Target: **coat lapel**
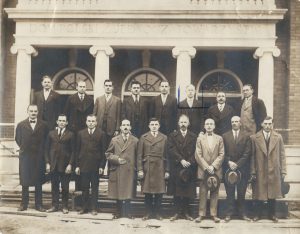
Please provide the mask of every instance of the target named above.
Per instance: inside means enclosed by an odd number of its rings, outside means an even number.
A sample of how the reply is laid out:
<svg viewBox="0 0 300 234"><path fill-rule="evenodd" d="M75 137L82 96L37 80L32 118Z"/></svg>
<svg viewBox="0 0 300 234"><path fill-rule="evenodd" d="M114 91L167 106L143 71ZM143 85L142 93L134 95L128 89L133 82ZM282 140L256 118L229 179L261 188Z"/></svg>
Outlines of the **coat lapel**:
<svg viewBox="0 0 300 234"><path fill-rule="evenodd" d="M272 131L270 135L269 148L268 152L270 155L270 153L274 148L277 142L277 134Z"/></svg>
<svg viewBox="0 0 300 234"><path fill-rule="evenodd" d="M259 140L257 141L259 146L264 154L265 154L266 157L267 155L267 149L264 137L262 131L260 131L256 136L256 138Z"/></svg>
<svg viewBox="0 0 300 234"><path fill-rule="evenodd" d="M32 132L34 131L31 126L29 122L29 118L25 121L24 126ZM36 125L35 128L36 130Z"/></svg>

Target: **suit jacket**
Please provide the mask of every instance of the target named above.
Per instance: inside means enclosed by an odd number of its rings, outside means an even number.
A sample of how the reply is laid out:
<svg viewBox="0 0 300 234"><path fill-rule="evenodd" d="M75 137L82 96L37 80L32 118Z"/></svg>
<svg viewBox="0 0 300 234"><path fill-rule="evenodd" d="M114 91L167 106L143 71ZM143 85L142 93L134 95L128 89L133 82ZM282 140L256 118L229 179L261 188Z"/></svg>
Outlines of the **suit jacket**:
<svg viewBox="0 0 300 234"><path fill-rule="evenodd" d="M81 172L97 172L100 167L104 170L106 160L104 155L106 143L106 138L104 132L98 128L96 128L92 135L90 135L87 128L80 131L77 136L76 152L77 156L76 158L77 160L76 167L79 167Z"/></svg>
<svg viewBox="0 0 300 234"><path fill-rule="evenodd" d="M177 112L177 100L175 97L168 95L164 106L161 99L161 95L157 95L159 96L154 97L152 101L150 111L151 109L149 118L153 117L157 118L160 122L161 128L160 126L160 130L162 133L167 135L172 132L177 128L177 118L176 120Z"/></svg>
<svg viewBox="0 0 300 234"><path fill-rule="evenodd" d="M140 96L139 99L138 107L138 111L135 110L135 104L132 96L130 96L123 101L122 108L122 120L126 118L127 119L131 122L133 136L134 135L137 137L139 137L147 131L148 127L148 120L149 122L148 114L149 108L148 103L145 97ZM135 120L136 116L138 118L138 122L136 126L135 124Z"/></svg>
<svg viewBox="0 0 300 234"><path fill-rule="evenodd" d="M33 98L32 103L33 104L37 105L39 113L38 114L38 118L43 120L47 122L48 128L51 130L55 128L58 115L62 112L61 100L60 95L56 92L52 90L51 89L48 97L46 101L43 94L43 90L42 90L35 93Z"/></svg>
<svg viewBox="0 0 300 234"><path fill-rule="evenodd" d="M73 165L75 156L74 157L75 151L75 137L74 133L66 129L61 136L61 137L58 136L58 132L55 128L55 130L50 131L47 137L45 149L45 161L50 164L50 171L54 171L55 170L59 172L65 172L65 170L68 165L68 164Z"/></svg>
<svg viewBox="0 0 300 234"><path fill-rule="evenodd" d="M75 133L76 133L80 130L84 129L86 126L86 118L88 115L93 113L94 103L93 98L85 94L84 99L81 101L79 98L78 93L76 93L68 97L64 110L64 112L66 115L68 119L68 128Z"/></svg>
<svg viewBox="0 0 300 234"><path fill-rule="evenodd" d="M208 109L207 118L210 118L214 119L216 128L215 128L214 132L219 135L221 135L225 133L230 130L231 130L231 119L235 114L234 110L230 105L226 104L225 105L221 113L218 107L218 104L215 104Z"/></svg>
<svg viewBox="0 0 300 234"><path fill-rule="evenodd" d="M45 169L44 152L44 148L47 135L48 131L47 123L43 121L38 119L34 130L30 127L29 119L26 119L17 125L15 138L16 142L19 147L19 166L20 184L23 186L33 186L38 183L42 183L44 178Z"/></svg>
<svg viewBox="0 0 300 234"><path fill-rule="evenodd" d="M213 145L212 149L210 148L208 143L207 134L202 135L198 136L196 145L195 158L198 164L198 178L200 179L204 179L205 170L210 166L212 165L215 169L215 174L220 178L218 179L222 179L222 165L224 158L224 146L222 137L218 135L214 134L213 135Z"/></svg>
<svg viewBox="0 0 300 234"><path fill-rule="evenodd" d="M183 114L187 115L189 117L190 123L189 130L190 130L196 134L199 134L200 131L202 126L203 126L203 110L201 101L194 99L193 102L192 108L190 108L187 102L187 99L185 99L179 103L178 110L178 119L180 115Z"/></svg>
<svg viewBox="0 0 300 234"><path fill-rule="evenodd" d="M105 106L108 105L107 128L107 129L106 133L111 136L113 135L115 131L119 130L120 125L121 111L121 102L119 98L113 95L111 97L107 104L106 99L104 94L96 99L94 107L93 114L97 116L97 125L100 129L102 128L103 120L104 116Z"/></svg>
<svg viewBox="0 0 300 234"><path fill-rule="evenodd" d="M224 168L224 172L226 172L229 167L228 162L231 161L235 162L238 166L238 168L241 172L243 174L242 178L249 179L250 169L251 144L249 136L248 136L241 131L240 131L238 136L237 143L235 143L233 134L232 129L224 134L223 135L223 139L225 152L224 163L223 162Z"/></svg>
<svg viewBox="0 0 300 234"><path fill-rule="evenodd" d="M267 113L265 105L263 101L263 100L256 98L258 97L252 96L252 108L254 119L255 119L256 127L257 132L262 129L261 124L267 115ZM238 110L238 115L241 116L241 110L244 100L244 99L239 103Z"/></svg>

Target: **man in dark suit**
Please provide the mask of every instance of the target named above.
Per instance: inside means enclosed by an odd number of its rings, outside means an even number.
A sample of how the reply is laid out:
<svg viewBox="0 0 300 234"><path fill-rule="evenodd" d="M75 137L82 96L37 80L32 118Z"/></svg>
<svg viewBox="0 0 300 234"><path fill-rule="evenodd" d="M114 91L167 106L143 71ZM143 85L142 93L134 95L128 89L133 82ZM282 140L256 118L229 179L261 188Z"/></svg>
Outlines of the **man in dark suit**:
<svg viewBox="0 0 300 234"><path fill-rule="evenodd" d="M209 108L207 114L207 118L210 118L214 119L216 125L215 132L216 134L221 135L225 133L231 129L231 119L234 115L234 110L230 105L226 103L226 95L225 93L220 91L221 92L218 92L216 97L217 103Z"/></svg>
<svg viewBox="0 0 300 234"><path fill-rule="evenodd" d="M186 94L187 98L180 102L178 106L178 113L179 115L184 114L188 116L190 121L189 130L195 133L195 134L199 134L200 130L201 130L201 126L203 126L203 112L202 105L201 101L195 99L195 86L191 84L186 87Z"/></svg>
<svg viewBox="0 0 300 234"><path fill-rule="evenodd" d="M35 209L42 212L45 211L42 206L42 185L44 178L45 171L44 150L45 143L48 132L47 124L43 120L37 119L38 113L38 109L36 105L29 105L27 110L29 118L28 118L21 122L17 125L15 138L16 142L19 147L19 171L20 183L22 187L22 201L18 211L23 211L28 208L29 196L29 186L35 186Z"/></svg>
<svg viewBox="0 0 300 234"><path fill-rule="evenodd" d="M51 89L52 87L52 81L50 77L51 76L46 75L42 77L42 82L43 90L39 91L35 93L33 98L32 103L38 106L38 118L45 121L47 123L49 130L50 130L54 129L58 115L60 114L62 110L60 96L59 94Z"/></svg>
<svg viewBox="0 0 300 234"><path fill-rule="evenodd" d="M77 158L78 162L75 170L76 174L81 175L82 197L82 208L79 212L79 214L83 214L88 212L89 196L89 190L91 186L91 198L90 202L91 206L91 215L97 215L97 207L99 184L99 175L103 174L103 172L105 165L105 150L106 142L105 133L100 129L95 127L97 126L96 116L92 115L88 115L86 122L87 128L80 131L79 132L77 137L76 152L78 154Z"/></svg>
<svg viewBox="0 0 300 234"><path fill-rule="evenodd" d="M241 118L241 125L242 123L241 129L249 136L261 130L261 124L266 116L267 116L267 113L265 105L263 101L264 100L259 99L253 95L254 90L251 84L245 84L243 87L243 91L244 97L242 101L240 103L238 110L239 115Z"/></svg>
<svg viewBox="0 0 300 234"><path fill-rule="evenodd" d="M149 117L154 117L158 119L160 123L160 130L163 134L167 135L172 132L176 129L177 105L177 99L169 94L170 90L169 82L167 81L161 81L160 86L160 90L161 94L153 98L151 105L150 113Z"/></svg>
<svg viewBox="0 0 300 234"><path fill-rule="evenodd" d="M141 135L147 131L148 115L148 104L145 97L142 97L140 94L141 85L139 82L135 81L131 83L131 96L127 98L123 101L122 108L122 119L127 119L129 120L131 124L132 130L131 130L133 135L139 138Z"/></svg>
<svg viewBox="0 0 300 234"><path fill-rule="evenodd" d="M66 127L68 123L66 115L62 114L58 116L57 123L58 127L54 130L50 131L47 138L45 149L46 171L51 173L51 180L52 202L52 207L46 212L53 212L58 211L59 203L59 185L61 182L62 194L62 201L63 205L62 210L64 214L68 213L69 184L72 170L72 166L74 161L75 145L75 136L73 132L69 131Z"/></svg>
<svg viewBox="0 0 300 234"><path fill-rule="evenodd" d="M168 152L170 163L170 168L171 176L168 185L169 189L168 193L171 193L174 197L174 202L176 207L176 211L175 216L171 217L171 221L178 219L181 215L188 220L193 220L189 213L189 204L191 199L194 199L196 192L196 187L195 182L197 165L195 159L195 150L197 135L192 132L188 130L189 122L189 118L185 115L180 115L178 123L179 127L178 131L171 133L168 138Z"/></svg>
<svg viewBox="0 0 300 234"><path fill-rule="evenodd" d="M235 191L237 189L237 205L239 217L244 220L251 221L245 214L245 210L244 206L245 200L245 195L248 181L250 177L250 164L251 144L249 136L245 135L240 129L241 128L240 117L238 116L233 116L231 119L232 130L226 132L223 136L225 155L223 164L224 172L228 170L236 171L237 169L241 174L241 178L238 184L229 184L225 179L225 187L227 195L227 213L225 219L226 223L230 221L234 211Z"/></svg>

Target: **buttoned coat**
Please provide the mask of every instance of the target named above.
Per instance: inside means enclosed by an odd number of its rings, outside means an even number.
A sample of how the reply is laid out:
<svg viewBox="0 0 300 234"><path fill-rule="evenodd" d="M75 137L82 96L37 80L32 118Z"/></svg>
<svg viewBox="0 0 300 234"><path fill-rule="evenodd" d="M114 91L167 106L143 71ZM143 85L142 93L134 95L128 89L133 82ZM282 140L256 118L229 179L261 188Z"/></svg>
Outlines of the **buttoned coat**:
<svg viewBox="0 0 300 234"><path fill-rule="evenodd" d="M75 151L75 137L74 133L66 129L61 136L60 138L58 135L58 130L54 130L50 131L47 137L45 148L45 161L50 164L50 170L51 172L55 170L59 172L63 172L64 173L66 168L70 163L73 167L75 155L74 157Z"/></svg>
<svg viewBox="0 0 300 234"><path fill-rule="evenodd" d="M32 104L33 104L37 105L38 109L38 118L45 121L47 123L49 130L51 130L55 128L58 115L61 114L62 110L61 99L60 94L52 90L51 89L48 97L45 101L43 90L40 91L36 92L33 97Z"/></svg>
<svg viewBox="0 0 300 234"><path fill-rule="evenodd" d="M107 120L107 128L106 132L109 136L113 136L114 132L119 130L120 125L121 111L121 102L119 98L113 95L111 97L107 103L106 104L106 99L104 94L96 99L94 107L93 114L96 115L97 119L97 125L101 130L102 126L104 117L105 108L107 104L108 111Z"/></svg>
<svg viewBox="0 0 300 234"><path fill-rule="evenodd" d="M137 166L136 168L137 160L137 151L138 139L132 135L129 135L128 139L125 143L121 134L112 139L108 148L106 152L106 157L110 164L110 171L109 175L108 188L108 197L114 199L122 200L131 199L134 193L136 176ZM119 158L125 159L127 163L123 164L119 164Z"/></svg>
<svg viewBox="0 0 300 234"><path fill-rule="evenodd" d="M214 132L219 135L222 135L228 131L231 130L231 118L235 115L235 111L234 110L229 104L225 103L225 105L222 111L219 110L218 105L219 104L216 104L210 107L208 110L206 118L212 118L215 122L215 127Z"/></svg>
<svg viewBox="0 0 300 234"><path fill-rule="evenodd" d="M251 136L252 149L251 166L251 174L256 176L256 181L253 185L253 199L262 200L274 199L282 197L281 188L281 176L286 173L286 161L284 145L282 137L280 134L274 131L271 132L269 142L269 147L267 147L265 139L262 130L255 134Z"/></svg>
<svg viewBox="0 0 300 234"><path fill-rule="evenodd" d="M45 143L48 131L47 123L43 121L38 119L34 131L29 122L28 118L17 125L15 138L16 142L19 147L19 172L20 184L23 186L34 186L38 183L42 183L44 179L45 168L44 151Z"/></svg>
<svg viewBox="0 0 300 234"><path fill-rule="evenodd" d="M197 162L198 166L198 178L200 179L204 179L205 171L209 166L213 166L215 169L215 174L220 178L218 179L222 179L222 165L224 158L224 146L222 137L218 135L214 134L212 134L213 138L213 141L212 148L209 147L207 132L206 134L198 136L196 145L195 158Z"/></svg>
<svg viewBox="0 0 300 234"><path fill-rule="evenodd" d="M181 131L179 130L172 133L168 137L168 153L170 164L170 168L171 176L168 185L168 193L172 194L175 196L194 198L196 192L195 188L195 184L197 164L195 160L195 149L196 145L197 135L192 132L188 130L185 137L183 137ZM184 168L181 163L183 159L191 163L190 168L192 176L190 180L184 184L180 183L180 171Z"/></svg>
<svg viewBox="0 0 300 234"><path fill-rule="evenodd" d="M165 172L169 172L169 164L167 156L167 137L163 134L159 132L157 136L153 138L152 133L148 132L141 136L138 145L138 171L144 171L144 177L142 183L142 193L150 193L154 194L159 193L165 193L166 190L165 185Z"/></svg>
<svg viewBox="0 0 300 234"><path fill-rule="evenodd" d="M76 151L77 156L76 159L77 160L76 167L79 167L81 172L97 172L99 168L104 169L106 161L105 156L106 137L104 132L97 127L94 131L90 136L87 127L79 132L77 136Z"/></svg>
<svg viewBox="0 0 300 234"><path fill-rule="evenodd" d="M150 115L149 118L153 117L157 118L160 122L161 126L160 130L163 134L167 135L175 130L176 130L177 126L177 118L176 120L177 112L177 99L171 95L167 95L167 99L166 100L165 105L163 105L161 97L161 95L157 95L159 96L154 97L151 103Z"/></svg>
<svg viewBox="0 0 300 234"><path fill-rule="evenodd" d="M76 134L78 131L84 129L86 126L86 119L88 115L93 113L94 103L93 98L90 96L86 94L84 95L84 99L81 101L78 95L78 93L76 93L70 96L69 96L65 105L64 112L67 117L68 121L68 128Z"/></svg>

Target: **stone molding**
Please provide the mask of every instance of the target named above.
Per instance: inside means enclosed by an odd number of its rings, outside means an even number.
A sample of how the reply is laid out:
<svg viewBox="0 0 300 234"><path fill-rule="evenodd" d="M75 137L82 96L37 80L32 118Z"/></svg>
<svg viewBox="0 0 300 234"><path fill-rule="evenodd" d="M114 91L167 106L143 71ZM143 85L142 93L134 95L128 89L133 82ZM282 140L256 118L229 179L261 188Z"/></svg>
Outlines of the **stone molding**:
<svg viewBox="0 0 300 234"><path fill-rule="evenodd" d="M279 48L277 47L259 47L261 48L257 48L253 55L254 58L257 59L261 58L265 53L272 53L272 56L277 57L281 54L279 53L281 53Z"/></svg>
<svg viewBox="0 0 300 234"><path fill-rule="evenodd" d="M194 58L196 54L196 49L193 47L174 47L172 50L172 54L174 58L176 58L180 56L182 54L186 54L190 56L192 58Z"/></svg>
<svg viewBox="0 0 300 234"><path fill-rule="evenodd" d="M10 49L11 53L13 54L17 54L20 50L25 51L26 54L34 56L34 57L38 55L38 52L33 46L29 45L23 45L13 44L13 45Z"/></svg>
<svg viewBox="0 0 300 234"><path fill-rule="evenodd" d="M106 55L110 57L114 57L114 55L115 55L113 50L112 47L108 46L99 46L98 45L90 47L89 51L91 55L92 54L95 58L100 50L101 51L105 53L105 55Z"/></svg>

